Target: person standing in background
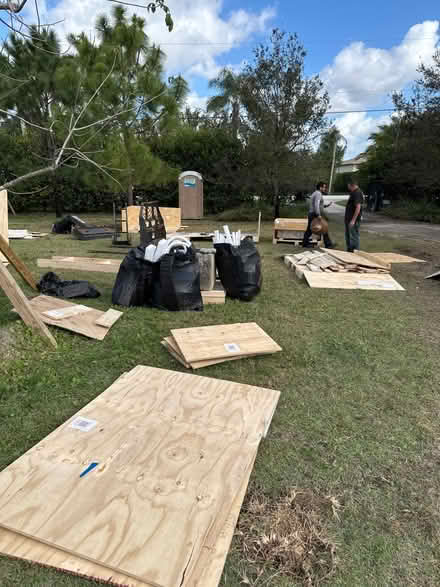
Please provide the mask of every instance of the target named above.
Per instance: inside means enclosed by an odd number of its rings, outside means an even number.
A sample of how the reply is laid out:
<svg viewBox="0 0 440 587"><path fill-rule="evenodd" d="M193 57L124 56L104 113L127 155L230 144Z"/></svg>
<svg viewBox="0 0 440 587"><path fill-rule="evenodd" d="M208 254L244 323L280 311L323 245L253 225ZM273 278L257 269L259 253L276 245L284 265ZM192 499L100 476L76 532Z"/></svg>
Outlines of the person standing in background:
<svg viewBox="0 0 440 587"><path fill-rule="evenodd" d="M324 201L323 194L327 194L327 184L324 182L319 182L316 187L316 191L311 195L310 200L308 218L308 225L303 237L302 247L306 248L311 246L310 242L310 238L312 234L311 226L312 222L315 218L321 218L322 214L322 209L330 206L332 204L324 205ZM323 234L324 242L326 248L334 248L334 244L332 242L328 233L329 232Z"/></svg>
<svg viewBox="0 0 440 587"><path fill-rule="evenodd" d="M352 181L348 183L348 190L350 191L350 195L345 212L345 234L347 250L349 252L353 252L360 249L360 227L362 212L362 206L364 202L364 196L358 185Z"/></svg>

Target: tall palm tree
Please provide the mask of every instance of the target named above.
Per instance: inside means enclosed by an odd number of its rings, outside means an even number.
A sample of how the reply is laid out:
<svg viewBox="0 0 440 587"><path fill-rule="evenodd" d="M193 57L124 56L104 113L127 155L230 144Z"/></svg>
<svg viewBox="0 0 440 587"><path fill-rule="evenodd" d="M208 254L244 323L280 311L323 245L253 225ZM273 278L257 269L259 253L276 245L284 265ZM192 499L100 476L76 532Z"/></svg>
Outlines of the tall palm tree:
<svg viewBox="0 0 440 587"><path fill-rule="evenodd" d="M209 87L219 90L219 93L208 100L207 107L208 112L226 112L230 117L233 136L237 139L239 130L240 122L241 90L241 76L235 74L230 70L225 68L221 70L218 76L210 81Z"/></svg>

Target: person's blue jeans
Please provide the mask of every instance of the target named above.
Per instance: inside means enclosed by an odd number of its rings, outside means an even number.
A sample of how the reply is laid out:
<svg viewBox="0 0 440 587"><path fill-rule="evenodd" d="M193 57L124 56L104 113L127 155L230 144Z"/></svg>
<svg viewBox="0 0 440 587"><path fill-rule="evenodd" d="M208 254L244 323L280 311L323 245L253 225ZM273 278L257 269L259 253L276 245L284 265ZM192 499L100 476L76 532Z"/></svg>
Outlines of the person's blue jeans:
<svg viewBox="0 0 440 587"><path fill-rule="evenodd" d="M355 222L354 226L350 226L349 223L345 223L345 235L347 251L352 252L360 249L360 218Z"/></svg>

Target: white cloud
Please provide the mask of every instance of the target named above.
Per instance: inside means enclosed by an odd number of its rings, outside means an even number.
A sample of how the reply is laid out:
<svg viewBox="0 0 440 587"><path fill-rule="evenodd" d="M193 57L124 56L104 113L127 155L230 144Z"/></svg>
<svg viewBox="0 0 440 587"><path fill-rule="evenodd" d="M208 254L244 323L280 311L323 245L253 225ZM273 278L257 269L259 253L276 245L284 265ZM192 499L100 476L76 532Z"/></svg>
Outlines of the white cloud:
<svg viewBox="0 0 440 587"><path fill-rule="evenodd" d="M350 113L342 116L335 124L347 141L347 150L345 156L346 159L352 158L365 150L367 146L370 135L377 130L378 126L389 123L391 119L390 115L373 118L365 113Z"/></svg>
<svg viewBox="0 0 440 587"><path fill-rule="evenodd" d="M192 109L200 109L204 110L205 109L208 98L203 96L198 95L195 91L189 93L186 99L186 105Z"/></svg>
<svg viewBox="0 0 440 587"><path fill-rule="evenodd" d="M336 110L346 110L363 108L380 103L392 92L403 88L417 77L417 69L422 62L428 64L432 62L432 58L439 40L439 21L426 21L411 27L400 44L389 49L369 48L362 42L352 43L341 51L334 59L332 64L324 68L321 74L331 97L331 109Z"/></svg>
<svg viewBox="0 0 440 587"><path fill-rule="evenodd" d="M266 31L270 21L275 15L275 10L269 7L259 12L248 12L240 9L232 12L225 18L221 13L223 0L169 0L168 4L174 21L174 29L170 34L164 23L163 12L159 10L154 15L141 8L125 7L129 16L135 12L146 20L145 31L153 42L161 45L167 57L166 68L168 73L178 73L202 76L208 78L216 75L219 70L216 58L251 38L254 34ZM46 22L62 21L57 27L60 34L65 38L67 34L85 32L93 37L96 18L103 13L109 15L114 7L113 3L105 0L61 0L53 8L43 10L42 15Z"/></svg>

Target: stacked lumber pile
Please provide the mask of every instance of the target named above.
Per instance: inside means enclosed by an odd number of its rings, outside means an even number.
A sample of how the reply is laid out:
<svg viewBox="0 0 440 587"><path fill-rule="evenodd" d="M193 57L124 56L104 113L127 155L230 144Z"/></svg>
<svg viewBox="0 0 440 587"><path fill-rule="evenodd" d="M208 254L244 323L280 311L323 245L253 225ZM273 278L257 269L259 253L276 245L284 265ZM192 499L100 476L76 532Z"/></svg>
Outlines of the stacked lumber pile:
<svg viewBox="0 0 440 587"><path fill-rule="evenodd" d="M138 366L118 378L110 387L0 473L0 553L89 578L104 583L142 587L218 587L220 578L261 440L266 436L280 395L278 391L144 366Z"/></svg>
<svg viewBox="0 0 440 587"><path fill-rule="evenodd" d="M196 369L232 360L274 353L283 349L255 323L239 323L236 324L209 326L171 330L171 336L163 339L161 343L177 361L187 368Z"/></svg>

